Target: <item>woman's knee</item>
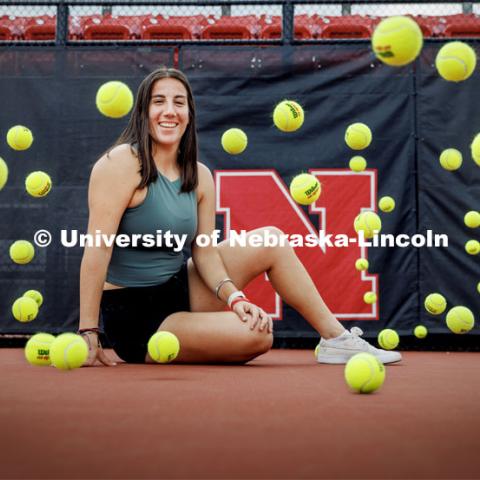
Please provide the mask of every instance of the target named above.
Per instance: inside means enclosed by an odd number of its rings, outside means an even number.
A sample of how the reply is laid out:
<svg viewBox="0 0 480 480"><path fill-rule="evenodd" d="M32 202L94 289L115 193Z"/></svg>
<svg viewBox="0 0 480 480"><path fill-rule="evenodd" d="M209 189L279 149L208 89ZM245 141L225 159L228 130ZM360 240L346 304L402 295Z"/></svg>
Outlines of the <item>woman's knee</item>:
<svg viewBox="0 0 480 480"><path fill-rule="evenodd" d="M272 264L281 256L285 255L286 250L293 250L288 241L287 236L281 229L275 226L266 226L261 228L263 234L264 240L263 250L262 254L269 258L269 262Z"/></svg>
<svg viewBox="0 0 480 480"><path fill-rule="evenodd" d="M281 229L275 226L263 226L265 227L261 227L261 230L265 233L269 232L267 234L271 237L275 237L279 239L286 235L285 234Z"/></svg>
<svg viewBox="0 0 480 480"><path fill-rule="evenodd" d="M288 235L284 231L279 228L275 226L266 226L259 229L262 231L264 238L264 247L270 247L273 251L280 249L291 248L291 247L288 241ZM272 249L271 247L275 247Z"/></svg>
<svg viewBox="0 0 480 480"><path fill-rule="evenodd" d="M188 328L186 328L185 315L188 312L176 312L167 316L161 323L157 331L167 331L177 336L183 336L188 333Z"/></svg>
<svg viewBox="0 0 480 480"><path fill-rule="evenodd" d="M265 353L271 349L273 342L273 335L270 333L264 331L260 332L257 330L249 330L242 339L242 352L244 352L246 358L250 359Z"/></svg>
<svg viewBox="0 0 480 480"><path fill-rule="evenodd" d="M262 353L266 353L267 352L272 348L273 344L273 340L274 338L272 333L265 333L264 337L263 338L261 346L262 352Z"/></svg>

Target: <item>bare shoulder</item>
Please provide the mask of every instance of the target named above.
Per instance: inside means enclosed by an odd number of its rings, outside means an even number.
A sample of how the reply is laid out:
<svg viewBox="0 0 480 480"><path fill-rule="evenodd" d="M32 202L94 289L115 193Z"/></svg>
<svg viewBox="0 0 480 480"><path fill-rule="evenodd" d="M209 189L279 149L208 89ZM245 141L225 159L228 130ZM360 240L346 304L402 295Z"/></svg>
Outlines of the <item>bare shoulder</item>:
<svg viewBox="0 0 480 480"><path fill-rule="evenodd" d="M211 172L209 168L204 164L200 162L197 162L198 170L199 180L203 178L204 180L213 179L212 173Z"/></svg>
<svg viewBox="0 0 480 480"><path fill-rule="evenodd" d="M88 194L89 216L89 231L95 229L112 233L116 231L122 216L139 184L138 161L128 145L120 145L101 157L95 164L91 173Z"/></svg>
<svg viewBox="0 0 480 480"><path fill-rule="evenodd" d="M105 180L112 184L121 180L121 184L128 184L137 185L140 179L139 170L139 163L138 158L129 144L123 144L114 147L100 158L95 164L92 170L91 177L92 180Z"/></svg>
<svg viewBox="0 0 480 480"><path fill-rule="evenodd" d="M206 194L210 193L214 191L214 183L212 174L209 168L201 162L197 162L198 168L198 185L197 189L198 195L197 194L199 201Z"/></svg>
<svg viewBox="0 0 480 480"><path fill-rule="evenodd" d="M139 165L138 158L129 144L121 144L113 148L101 157L94 165L94 170L116 170L127 171L138 170Z"/></svg>

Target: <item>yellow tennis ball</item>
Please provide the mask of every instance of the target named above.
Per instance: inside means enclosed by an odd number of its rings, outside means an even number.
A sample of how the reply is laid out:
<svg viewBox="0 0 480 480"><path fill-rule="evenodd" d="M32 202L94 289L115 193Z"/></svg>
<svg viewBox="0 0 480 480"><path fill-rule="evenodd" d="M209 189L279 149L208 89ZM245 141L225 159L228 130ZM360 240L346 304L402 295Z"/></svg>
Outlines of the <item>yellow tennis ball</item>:
<svg viewBox="0 0 480 480"><path fill-rule="evenodd" d="M408 17L404 16L394 16L382 20L375 29L373 33L371 42L373 51L377 58L384 63L391 66L403 66L412 62L418 57L423 45L423 37L421 29L415 21Z"/></svg>
<svg viewBox="0 0 480 480"><path fill-rule="evenodd" d="M43 303L43 296L39 291L35 290L28 290L21 296L31 298L36 301L36 302L39 308Z"/></svg>
<svg viewBox="0 0 480 480"><path fill-rule="evenodd" d="M446 308L447 304L446 300L444 296L438 293L431 293L425 298L424 305L427 312L433 315L438 315L444 312Z"/></svg>
<svg viewBox="0 0 480 480"><path fill-rule="evenodd" d="M474 211L470 211L466 213L464 217L464 224L470 228L476 228L480 226L480 212Z"/></svg>
<svg viewBox="0 0 480 480"><path fill-rule="evenodd" d="M29 149L33 142L33 135L31 131L26 127L21 125L17 125L10 128L7 133L7 142L10 147L15 150L19 151Z"/></svg>
<svg viewBox="0 0 480 480"><path fill-rule="evenodd" d="M26 189L29 194L34 197L43 197L47 195L50 191L52 187L52 182L50 177L47 173L40 171L36 171L31 173L26 177L25 184Z"/></svg>
<svg viewBox="0 0 480 480"><path fill-rule="evenodd" d="M459 82L468 79L472 74L476 65L476 55L474 50L466 43L458 41L446 43L439 51L436 57L435 65L440 76L448 81Z"/></svg>
<svg viewBox="0 0 480 480"><path fill-rule="evenodd" d="M12 308L12 313L15 319L23 323L29 322L35 319L38 314L38 305L34 299L27 297L20 297L13 303Z"/></svg>
<svg viewBox="0 0 480 480"><path fill-rule="evenodd" d="M303 125L304 119L304 112L302 107L297 102L290 100L284 100L275 107L273 114L273 120L276 127L283 132L292 132L298 130Z"/></svg>
<svg viewBox="0 0 480 480"><path fill-rule="evenodd" d="M298 203L302 205L310 205L318 199L321 193L321 185L317 178L311 174L303 173L294 177L290 184L290 193L293 199Z"/></svg>
<svg viewBox="0 0 480 480"><path fill-rule="evenodd" d="M363 299L366 304L372 304L376 303L377 299L377 296L375 292L371 291L364 293Z"/></svg>
<svg viewBox="0 0 480 480"><path fill-rule="evenodd" d="M478 282L477 285L477 291L480 295L480 282Z"/></svg>
<svg viewBox="0 0 480 480"><path fill-rule="evenodd" d="M376 357L369 353L358 353L349 359L345 367L344 374L347 385L354 391L360 393L371 393L377 390L383 385L385 378L385 368L381 361Z"/></svg>
<svg viewBox="0 0 480 480"><path fill-rule="evenodd" d="M9 253L10 257L15 263L20 264L27 264L33 259L35 254L35 250L33 244L28 241L24 240L18 240L11 244L9 249Z"/></svg>
<svg viewBox="0 0 480 480"><path fill-rule="evenodd" d="M345 133L345 142L351 149L356 150L362 150L368 147L372 140L372 134L370 128L366 124L357 122L348 126Z"/></svg>
<svg viewBox="0 0 480 480"><path fill-rule="evenodd" d="M34 335L30 338L26 344L24 353L26 359L31 365L40 366L47 366L51 364L50 355L50 347L55 338L54 336L46 333L39 333Z"/></svg>
<svg viewBox="0 0 480 480"><path fill-rule="evenodd" d="M356 172L360 172L365 170L367 166L367 163L364 157L360 156L355 156L350 159L349 163L349 167L352 171Z"/></svg>
<svg viewBox="0 0 480 480"><path fill-rule="evenodd" d="M316 359L318 356L318 349L319 351L320 344L318 344L315 348L314 353Z"/></svg>
<svg viewBox="0 0 480 480"><path fill-rule="evenodd" d="M232 128L225 131L222 136L221 141L222 146L225 151L230 154L235 155L242 153L246 148L248 143L248 139L246 134L240 129L236 128Z"/></svg>
<svg viewBox="0 0 480 480"><path fill-rule="evenodd" d="M415 327L414 332L415 337L422 339L426 337L428 333L428 331L426 327L422 325L419 325Z"/></svg>
<svg viewBox="0 0 480 480"><path fill-rule="evenodd" d="M159 363L169 363L175 359L178 355L180 348L179 340L174 334L166 331L160 331L153 334L148 343L148 353L153 360Z"/></svg>
<svg viewBox="0 0 480 480"><path fill-rule="evenodd" d="M475 323L474 315L471 310L466 307L462 306L456 306L449 310L446 316L446 322L449 329L454 333L459 334L463 334L469 332L473 327Z"/></svg>
<svg viewBox="0 0 480 480"><path fill-rule="evenodd" d="M134 98L131 90L125 83L118 81L109 81L101 86L98 90L96 96L96 105L99 111L104 115L111 118L121 118L128 114L132 108L134 102Z"/></svg>
<svg viewBox="0 0 480 480"><path fill-rule="evenodd" d="M441 166L445 169L449 171L454 171L460 168L461 164L462 166L463 158L461 152L456 149L450 148L443 151L440 155L439 159Z"/></svg>
<svg viewBox="0 0 480 480"><path fill-rule="evenodd" d="M379 199L378 205L380 210L386 213L393 211L395 207L395 202L393 198L389 196L385 196Z"/></svg>
<svg viewBox="0 0 480 480"><path fill-rule="evenodd" d="M472 239L472 240L467 241L465 245L465 250L468 254L473 255L477 255L480 251L480 243L476 240Z"/></svg>
<svg viewBox="0 0 480 480"><path fill-rule="evenodd" d="M369 211L360 213L355 219L354 222L354 228L357 233L363 230L364 237L367 239L373 238L373 236L381 231L382 223L380 218L375 212Z"/></svg>
<svg viewBox="0 0 480 480"><path fill-rule="evenodd" d="M6 163L0 156L0 190L2 190L6 183L7 183L9 171Z"/></svg>
<svg viewBox="0 0 480 480"><path fill-rule="evenodd" d="M369 267L369 263L367 259L363 258L360 258L356 260L355 264L355 268L359 271L364 271L368 269Z"/></svg>
<svg viewBox="0 0 480 480"><path fill-rule="evenodd" d="M78 368L84 364L88 357L88 346L84 339L79 335L72 333L64 333L55 338L55 339L50 346L50 359L52 364L57 368L63 370L68 370Z"/></svg>
<svg viewBox="0 0 480 480"><path fill-rule="evenodd" d="M384 329L378 333L378 343L381 347L386 350L391 350L397 347L399 343L400 339L398 334L395 330L391 329Z"/></svg>
<svg viewBox="0 0 480 480"><path fill-rule="evenodd" d="M479 167L480 165L480 133L474 137L474 138L471 145L471 151L472 157L475 162Z"/></svg>

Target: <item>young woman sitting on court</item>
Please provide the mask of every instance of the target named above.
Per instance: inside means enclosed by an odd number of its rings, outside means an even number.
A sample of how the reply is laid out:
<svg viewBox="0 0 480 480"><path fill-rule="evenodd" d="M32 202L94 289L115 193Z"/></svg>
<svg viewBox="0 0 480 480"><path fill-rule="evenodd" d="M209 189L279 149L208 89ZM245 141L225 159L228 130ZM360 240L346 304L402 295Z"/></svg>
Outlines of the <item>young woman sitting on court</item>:
<svg viewBox="0 0 480 480"><path fill-rule="evenodd" d="M140 85L129 123L114 146L97 161L91 173L88 198L89 206L88 233L139 235L166 232L186 236L192 248L192 257L185 262L181 249L174 246L85 247L80 276L80 332L88 343L90 352L86 365L93 365L97 360L106 366L115 364L102 349L98 341L99 316L101 310L105 334L120 359L130 363L154 363L147 352L148 339L158 330L173 332L180 341L180 351L175 363L244 363L268 351L272 347L273 333L272 320L263 309L248 300L241 290L254 278L265 271L279 296L302 315L322 337L317 358L320 363L345 363L352 355L361 351L372 352L385 363L401 360L400 353L376 349L359 337L359 329L345 330L324 303L309 275L290 246L266 247L231 246L225 241L216 246L198 247L193 240L200 234L210 235L215 228L215 195L213 178L208 168L198 161L194 102L191 88L185 76L176 69L159 68L147 76ZM281 235L281 231L272 225L252 231L250 235L268 229L272 235Z"/></svg>

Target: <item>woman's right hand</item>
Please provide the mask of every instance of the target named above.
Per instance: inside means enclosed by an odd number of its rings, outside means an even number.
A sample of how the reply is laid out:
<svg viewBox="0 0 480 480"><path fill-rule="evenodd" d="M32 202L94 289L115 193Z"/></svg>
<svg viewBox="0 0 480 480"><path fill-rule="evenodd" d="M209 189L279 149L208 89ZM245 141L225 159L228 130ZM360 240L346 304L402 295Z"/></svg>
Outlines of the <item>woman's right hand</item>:
<svg viewBox="0 0 480 480"><path fill-rule="evenodd" d="M238 301L233 307L233 311L239 316L242 321L247 322L250 318L250 329L253 330L258 326L260 332L266 329L266 333L273 333L273 323L271 317L261 308L256 305L245 299L245 301Z"/></svg>
<svg viewBox="0 0 480 480"><path fill-rule="evenodd" d="M89 350L89 354L87 359L83 366L94 366L98 360L102 364L106 366L113 366L118 365L108 357L103 350L98 338L98 332L87 332L82 334L82 338L86 341Z"/></svg>

